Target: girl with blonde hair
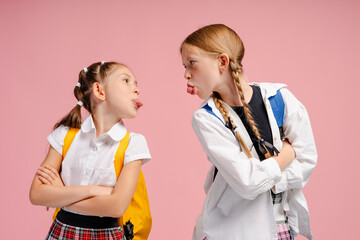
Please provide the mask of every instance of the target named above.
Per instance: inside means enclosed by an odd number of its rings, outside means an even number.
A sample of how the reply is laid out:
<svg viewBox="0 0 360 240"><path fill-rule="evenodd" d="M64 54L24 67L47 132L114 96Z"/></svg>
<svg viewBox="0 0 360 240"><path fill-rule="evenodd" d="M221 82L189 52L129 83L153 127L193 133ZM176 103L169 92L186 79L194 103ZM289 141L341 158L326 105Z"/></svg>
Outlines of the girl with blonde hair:
<svg viewBox="0 0 360 240"><path fill-rule="evenodd" d="M221 23L203 27L189 35L183 42L180 49L187 82L187 92L205 100L194 114L192 120L193 128L212 166L208 173L205 184L206 197L202 211L197 220L193 235L193 240L258 240L291 239L300 233L311 240L309 216L306 200L301 190L308 181L317 161L317 153L308 114L305 108L283 84L263 83L248 83L244 75L242 61L245 49L241 40L235 31ZM275 96L284 105L282 115L275 114L279 109L270 102ZM279 121L284 123L278 125Z"/></svg>

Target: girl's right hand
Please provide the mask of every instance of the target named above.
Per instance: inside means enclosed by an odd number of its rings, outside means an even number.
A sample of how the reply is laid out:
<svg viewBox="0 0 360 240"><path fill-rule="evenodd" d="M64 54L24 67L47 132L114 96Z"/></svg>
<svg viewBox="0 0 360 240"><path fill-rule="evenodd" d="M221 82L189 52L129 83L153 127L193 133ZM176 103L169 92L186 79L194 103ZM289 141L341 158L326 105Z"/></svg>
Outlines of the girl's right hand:
<svg viewBox="0 0 360 240"><path fill-rule="evenodd" d="M286 138L285 140L284 138L282 148L280 152L277 156L274 156L274 158L277 162L278 163L281 170L281 171L286 168L286 166L292 162L295 158L296 154L293 148Z"/></svg>
<svg viewBox="0 0 360 240"><path fill-rule="evenodd" d="M57 186L64 186L64 185L60 176L57 170L54 168L48 165L43 166L45 167L39 167L38 172L37 170L36 174L38 178L43 184L47 184Z"/></svg>

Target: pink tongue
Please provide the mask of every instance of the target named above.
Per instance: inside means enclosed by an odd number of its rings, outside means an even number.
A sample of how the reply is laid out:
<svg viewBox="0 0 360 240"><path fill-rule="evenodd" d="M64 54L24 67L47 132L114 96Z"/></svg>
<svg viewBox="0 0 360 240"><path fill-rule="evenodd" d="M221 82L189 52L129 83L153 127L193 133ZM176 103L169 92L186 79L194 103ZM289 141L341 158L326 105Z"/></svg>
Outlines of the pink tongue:
<svg viewBox="0 0 360 240"><path fill-rule="evenodd" d="M143 103L139 101L141 100L134 100L134 103L135 101L139 108L142 106L143 106Z"/></svg>
<svg viewBox="0 0 360 240"><path fill-rule="evenodd" d="M195 90L194 87L192 87L188 86L187 88L187 92L190 94L194 95L195 94Z"/></svg>

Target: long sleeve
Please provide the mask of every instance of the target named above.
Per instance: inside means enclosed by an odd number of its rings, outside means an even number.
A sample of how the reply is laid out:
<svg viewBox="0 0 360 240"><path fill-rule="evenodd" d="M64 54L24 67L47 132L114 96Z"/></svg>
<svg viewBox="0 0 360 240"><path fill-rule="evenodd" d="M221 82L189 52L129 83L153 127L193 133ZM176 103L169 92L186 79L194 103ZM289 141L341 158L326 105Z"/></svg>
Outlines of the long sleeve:
<svg viewBox="0 0 360 240"><path fill-rule="evenodd" d="M295 188L301 188L305 186L317 163L317 153L309 117L304 105L300 103L288 89L284 88L281 91L285 104L284 127L284 137L288 139L296 153L296 159L283 170L280 181L275 186L275 193L281 192Z"/></svg>
<svg viewBox="0 0 360 240"><path fill-rule="evenodd" d="M210 162L216 166L227 183L242 197L250 200L254 199L260 194L272 188L281 177L281 172L279 166L274 158L270 158L265 161L260 162L258 159L254 158L249 159L241 149L237 140L231 132L216 118L202 109L200 109L194 114L192 122L193 128Z"/></svg>

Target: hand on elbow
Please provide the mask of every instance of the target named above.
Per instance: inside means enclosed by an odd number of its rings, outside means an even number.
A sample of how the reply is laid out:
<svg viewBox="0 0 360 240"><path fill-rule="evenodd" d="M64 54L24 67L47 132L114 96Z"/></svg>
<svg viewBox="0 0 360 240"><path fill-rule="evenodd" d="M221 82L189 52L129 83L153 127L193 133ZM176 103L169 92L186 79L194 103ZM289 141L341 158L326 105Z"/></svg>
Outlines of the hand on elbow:
<svg viewBox="0 0 360 240"><path fill-rule="evenodd" d="M283 139L283 146L280 152L277 156L274 156L274 158L277 162L278 163L281 170L281 171L286 168L286 166L290 164L295 158L296 155L294 150L290 143L285 139L284 141Z"/></svg>

